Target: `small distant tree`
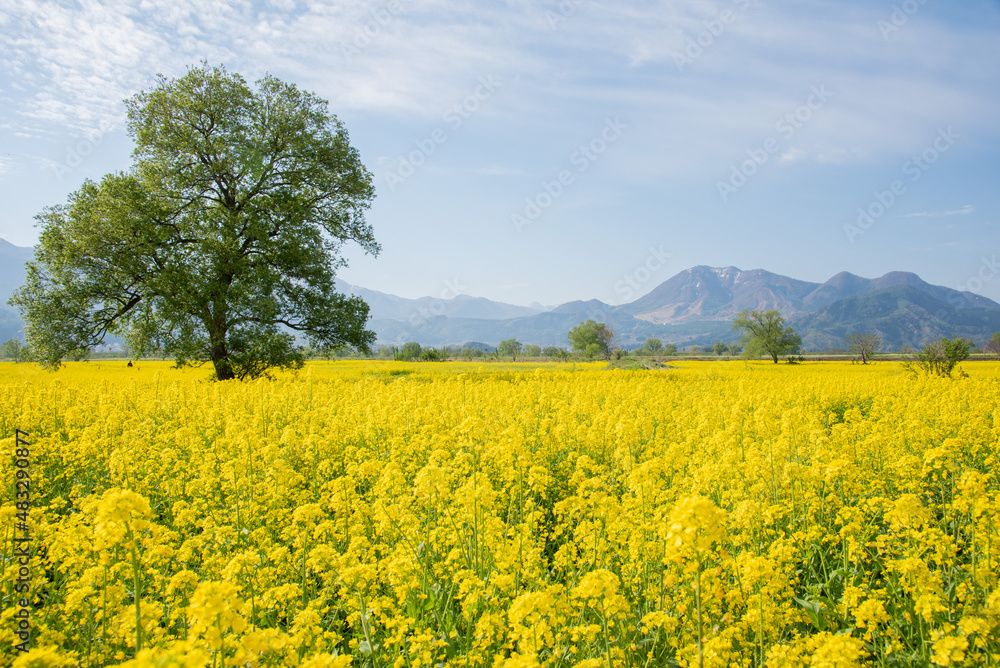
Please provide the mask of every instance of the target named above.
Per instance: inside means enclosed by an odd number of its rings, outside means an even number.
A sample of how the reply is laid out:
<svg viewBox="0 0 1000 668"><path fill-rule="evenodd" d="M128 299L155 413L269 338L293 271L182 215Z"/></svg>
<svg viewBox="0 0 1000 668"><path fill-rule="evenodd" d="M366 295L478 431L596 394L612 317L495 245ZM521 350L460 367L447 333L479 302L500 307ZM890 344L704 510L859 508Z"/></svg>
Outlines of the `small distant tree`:
<svg viewBox="0 0 1000 668"><path fill-rule="evenodd" d="M22 354L23 345L21 341L16 339L9 339L0 346L0 357L12 360L15 363L21 362Z"/></svg>
<svg viewBox="0 0 1000 668"><path fill-rule="evenodd" d="M696 345L693 345L688 347L688 354L692 356L699 355L702 351L700 346Z"/></svg>
<svg viewBox="0 0 1000 668"><path fill-rule="evenodd" d="M874 334L866 334L855 332L843 338L847 344L849 353L853 356L854 360L866 364L871 360L881 344L880 338Z"/></svg>
<svg viewBox="0 0 1000 668"><path fill-rule="evenodd" d="M398 359L402 361L410 361L416 359L418 359L421 353L422 349L419 343L411 341L412 342L405 342L399 352Z"/></svg>
<svg viewBox="0 0 1000 668"><path fill-rule="evenodd" d="M524 346L523 353L524 357L531 358L536 358L541 356L542 350L540 346L532 344Z"/></svg>
<svg viewBox="0 0 1000 668"><path fill-rule="evenodd" d="M661 339L650 337L652 338L647 338L641 350L641 354L646 355L654 356L662 353L663 349L663 345Z"/></svg>
<svg viewBox="0 0 1000 668"><path fill-rule="evenodd" d="M601 357L608 360L612 354L614 334L611 329L603 323L599 323L592 320L586 320L575 327L568 333L568 338L572 345L574 351L582 353L588 358Z"/></svg>
<svg viewBox="0 0 1000 668"><path fill-rule="evenodd" d="M1000 359L1000 332L995 332L992 336L989 341L985 343L982 347L983 352L993 355L997 355Z"/></svg>
<svg viewBox="0 0 1000 668"><path fill-rule="evenodd" d="M968 358L972 342L966 339L960 338L951 339L943 338L938 341L926 345L923 351L904 357L903 366L909 371L915 374L921 373L943 377L951 377L958 364Z"/></svg>
<svg viewBox="0 0 1000 668"><path fill-rule="evenodd" d="M521 352L523 347L521 343L514 338L501 341L498 347L498 353L502 356L510 356L514 362L516 361L517 355Z"/></svg>
<svg viewBox="0 0 1000 668"><path fill-rule="evenodd" d="M442 361L446 358L446 354L443 349L439 351L433 348L426 348L421 350L419 357L419 361Z"/></svg>
<svg viewBox="0 0 1000 668"><path fill-rule="evenodd" d="M728 351L728 345L722 341L714 343L712 348L713 352L718 356L722 355Z"/></svg>
<svg viewBox="0 0 1000 668"><path fill-rule="evenodd" d="M785 326L784 319L777 310L744 310L739 312L733 322L733 329L740 329L743 334L741 343L744 347L744 357L770 356L777 365L779 356L798 353L801 343L801 339L791 326Z"/></svg>
<svg viewBox="0 0 1000 668"><path fill-rule="evenodd" d="M662 351L663 356L674 356L677 354L678 350L677 346L674 344L664 344Z"/></svg>
<svg viewBox="0 0 1000 668"><path fill-rule="evenodd" d="M479 348L474 348L466 346L461 349L461 353L462 357L468 361L470 361L475 358L480 358L485 356L485 352Z"/></svg>
<svg viewBox="0 0 1000 668"><path fill-rule="evenodd" d="M569 351L563 348L550 346L543 349L542 355L548 357L555 359L557 358L565 361L569 356Z"/></svg>

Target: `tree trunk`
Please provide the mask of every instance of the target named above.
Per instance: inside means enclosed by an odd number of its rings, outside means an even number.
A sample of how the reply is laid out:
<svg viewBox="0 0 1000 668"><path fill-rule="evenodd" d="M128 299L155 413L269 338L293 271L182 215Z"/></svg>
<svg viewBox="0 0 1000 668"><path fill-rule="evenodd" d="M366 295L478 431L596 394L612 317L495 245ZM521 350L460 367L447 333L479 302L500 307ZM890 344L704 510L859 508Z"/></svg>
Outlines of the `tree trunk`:
<svg viewBox="0 0 1000 668"><path fill-rule="evenodd" d="M235 378L235 375L230 366L228 359L224 358L219 360L213 359L213 363L216 375L216 379L221 381L226 380L231 380Z"/></svg>
<svg viewBox="0 0 1000 668"><path fill-rule="evenodd" d="M235 379L235 374L231 366L227 349L225 333L210 333L209 337L210 341L209 355L215 369L216 379L220 381Z"/></svg>

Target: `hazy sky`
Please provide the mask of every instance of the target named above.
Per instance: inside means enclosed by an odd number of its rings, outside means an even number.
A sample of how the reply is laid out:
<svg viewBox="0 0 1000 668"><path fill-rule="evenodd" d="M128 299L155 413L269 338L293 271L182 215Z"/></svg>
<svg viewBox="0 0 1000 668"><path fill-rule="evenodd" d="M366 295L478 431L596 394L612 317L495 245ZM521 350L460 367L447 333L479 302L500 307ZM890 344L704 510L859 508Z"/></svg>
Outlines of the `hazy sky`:
<svg viewBox="0 0 1000 668"><path fill-rule="evenodd" d="M268 72L328 99L375 178L377 196L368 217L384 250L377 259L348 246L349 267L340 276L351 283L408 297L450 297L459 292L520 304L594 298L623 304L684 269L699 264L768 270L820 283L843 269L870 278L895 270L914 271L930 282L1000 297L1000 2L744 0L477 2L458 0L203 2L172 0L48 2L0 0L0 237L22 246L35 242L34 214L60 202L84 180L130 166L131 141L124 131L122 100L151 86L157 73L178 77L203 59L253 79Z"/></svg>

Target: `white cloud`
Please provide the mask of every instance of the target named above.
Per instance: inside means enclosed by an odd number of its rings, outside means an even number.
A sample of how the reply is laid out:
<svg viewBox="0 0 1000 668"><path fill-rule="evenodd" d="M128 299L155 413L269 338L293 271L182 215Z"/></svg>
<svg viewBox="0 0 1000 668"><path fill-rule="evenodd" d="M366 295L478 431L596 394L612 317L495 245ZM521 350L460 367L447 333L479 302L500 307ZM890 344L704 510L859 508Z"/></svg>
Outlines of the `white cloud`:
<svg viewBox="0 0 1000 668"><path fill-rule="evenodd" d="M956 210L950 210L938 212L920 212L903 215L902 218L919 217L930 217L935 218L970 214L975 211L975 207L967 204Z"/></svg>
<svg viewBox="0 0 1000 668"><path fill-rule="evenodd" d="M936 124L949 123L963 129L990 128L999 109L993 87L1000 60L992 34L954 31L925 11L887 44L875 28L881 7L817 1L807 5L725 0L677 0L613 6L580 0L552 27L546 13L558 8L515 0L485 4L466 0L305 1L279 0L202 3L191 0L112 0L64 5L41 0L5 1L7 38L0 46L0 63L20 89L0 92L6 123L14 132L86 134L105 121L120 126L124 114L121 101L153 83L156 72L174 77L203 59L244 73L251 80L267 71L330 99L333 110L384 114L388 118L438 120L449 104L467 94L480 76L521 77L516 94L509 90L484 112L556 138L609 113L627 113L646 137L629 164L660 175L716 171L775 132L775 121L804 102L811 86L826 84L836 95L806 123L794 141L781 143L783 160L846 163L899 155L924 147ZM679 72L675 57L691 43L700 43L700 54ZM722 29L718 26L724 9L733 13Z"/></svg>
<svg viewBox="0 0 1000 668"><path fill-rule="evenodd" d="M784 164L789 164L800 161L806 157L806 152L798 148L792 148L778 156L778 162Z"/></svg>
<svg viewBox="0 0 1000 668"><path fill-rule="evenodd" d="M488 176L524 176L528 174L525 170L517 168L492 164L473 170L477 174Z"/></svg>

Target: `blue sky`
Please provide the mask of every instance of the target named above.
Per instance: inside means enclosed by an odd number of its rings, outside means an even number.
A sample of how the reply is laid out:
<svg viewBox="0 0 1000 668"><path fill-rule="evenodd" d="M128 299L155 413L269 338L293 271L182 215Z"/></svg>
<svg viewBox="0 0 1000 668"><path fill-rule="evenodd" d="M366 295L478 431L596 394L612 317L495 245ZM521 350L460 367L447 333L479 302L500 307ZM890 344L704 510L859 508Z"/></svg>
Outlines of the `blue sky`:
<svg viewBox="0 0 1000 668"><path fill-rule="evenodd" d="M458 0L199 2L180 0L48 2L0 0L0 236L20 246L35 243L34 214L62 201L84 180L130 166L122 100L152 86L156 73L179 76L203 59L254 79L268 72L328 99L375 178L378 193L368 217L384 250L376 259L349 245L344 281L408 297L450 297L459 292L519 304L598 298L610 303L629 302L683 269L698 264L760 268L820 283L843 269L870 278L895 270L914 271L930 282L1000 298L1000 3L993 1L652 0L612 3L577 0L482 2Z"/></svg>

